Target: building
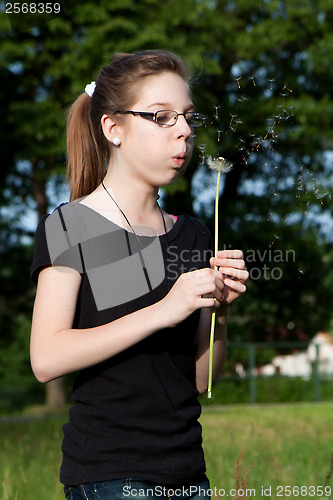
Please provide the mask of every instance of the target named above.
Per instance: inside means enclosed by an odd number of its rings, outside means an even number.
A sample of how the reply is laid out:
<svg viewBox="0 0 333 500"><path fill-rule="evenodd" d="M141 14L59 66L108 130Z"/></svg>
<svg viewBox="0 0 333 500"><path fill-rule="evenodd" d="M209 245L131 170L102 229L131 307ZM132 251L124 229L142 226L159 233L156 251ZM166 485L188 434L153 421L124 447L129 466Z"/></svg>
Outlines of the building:
<svg viewBox="0 0 333 500"><path fill-rule="evenodd" d="M318 369L321 376L333 376L333 337L327 333L323 332L318 332L313 338L305 352L298 352L293 354L281 355L275 357L270 364L257 368L257 375L274 375L279 374L292 377L297 377L310 378L312 374L314 362L318 361Z"/></svg>

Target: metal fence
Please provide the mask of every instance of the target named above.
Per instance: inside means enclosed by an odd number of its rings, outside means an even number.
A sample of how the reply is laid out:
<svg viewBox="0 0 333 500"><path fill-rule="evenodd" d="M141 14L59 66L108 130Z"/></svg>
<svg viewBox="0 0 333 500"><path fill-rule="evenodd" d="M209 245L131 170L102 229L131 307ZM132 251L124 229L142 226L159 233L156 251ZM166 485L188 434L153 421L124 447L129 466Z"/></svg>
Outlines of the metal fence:
<svg viewBox="0 0 333 500"><path fill-rule="evenodd" d="M260 402L260 388L264 383L274 390L278 379L284 379L286 387L290 381L290 392L292 392L292 382L298 379L303 385L303 392L302 401L306 397L310 400L323 401L323 386L325 390L324 399L333 399L333 345L331 355L327 356L326 347L321 344L310 342L264 342L242 343L228 342L228 361L221 380L221 384L231 381L235 383L247 385L247 391L249 402L254 403Z"/></svg>

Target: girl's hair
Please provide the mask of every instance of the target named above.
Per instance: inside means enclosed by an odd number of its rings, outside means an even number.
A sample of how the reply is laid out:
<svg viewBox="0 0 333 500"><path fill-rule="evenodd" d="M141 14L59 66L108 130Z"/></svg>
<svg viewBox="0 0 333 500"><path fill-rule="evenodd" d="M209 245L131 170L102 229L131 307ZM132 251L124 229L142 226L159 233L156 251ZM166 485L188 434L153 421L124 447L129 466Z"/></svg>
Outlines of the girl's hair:
<svg viewBox="0 0 333 500"><path fill-rule="evenodd" d="M105 174L112 147L103 134L101 123L101 118L104 114L111 115L116 112L128 110L134 104L138 97L139 85L145 78L165 72L172 72L182 77L186 83L189 83L189 74L183 61L177 56L167 51L155 50L137 52L133 54L117 54L112 62L101 70L98 76L95 89L91 98L85 91L81 94L70 109L67 125L67 179L70 186L71 200L85 196L92 192L101 182Z"/></svg>

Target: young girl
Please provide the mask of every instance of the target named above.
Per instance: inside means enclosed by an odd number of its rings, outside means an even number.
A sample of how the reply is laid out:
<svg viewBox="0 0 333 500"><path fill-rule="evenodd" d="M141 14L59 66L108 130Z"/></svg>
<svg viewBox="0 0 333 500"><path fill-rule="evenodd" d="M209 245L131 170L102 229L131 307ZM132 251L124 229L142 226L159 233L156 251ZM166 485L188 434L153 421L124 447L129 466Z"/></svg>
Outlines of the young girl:
<svg viewBox="0 0 333 500"><path fill-rule="evenodd" d="M211 238L206 226L186 214L169 215L158 206L158 189L173 182L186 168L192 153L194 127L204 124L204 117L194 111L186 69L182 61L173 54L162 51L145 51L139 53L118 55L111 64L101 70L96 83L92 82L74 103L69 116L67 133L68 173L72 202L61 205L50 215L43 218L37 229L34 260L31 268L32 279L38 284L31 331L31 363L37 379L44 383L74 371L78 373L73 390L69 422L64 426L63 459L60 478L68 499L178 498L209 498L209 488L201 443L200 408L196 395L207 390L211 308L216 307L217 317L214 350L214 377L219 376L226 354L226 324L229 305L244 292L248 274L240 251L223 251L213 258Z"/></svg>

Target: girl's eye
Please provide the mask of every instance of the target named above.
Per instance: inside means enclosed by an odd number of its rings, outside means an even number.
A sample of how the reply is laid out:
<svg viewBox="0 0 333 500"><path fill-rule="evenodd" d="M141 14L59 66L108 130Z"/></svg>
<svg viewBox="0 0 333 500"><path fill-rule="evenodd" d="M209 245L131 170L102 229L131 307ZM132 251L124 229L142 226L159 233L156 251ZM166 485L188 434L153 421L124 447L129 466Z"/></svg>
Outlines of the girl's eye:
<svg viewBox="0 0 333 500"><path fill-rule="evenodd" d="M156 113L156 119L157 123L163 124L167 124L168 123L174 119L175 113L168 111L160 111Z"/></svg>

